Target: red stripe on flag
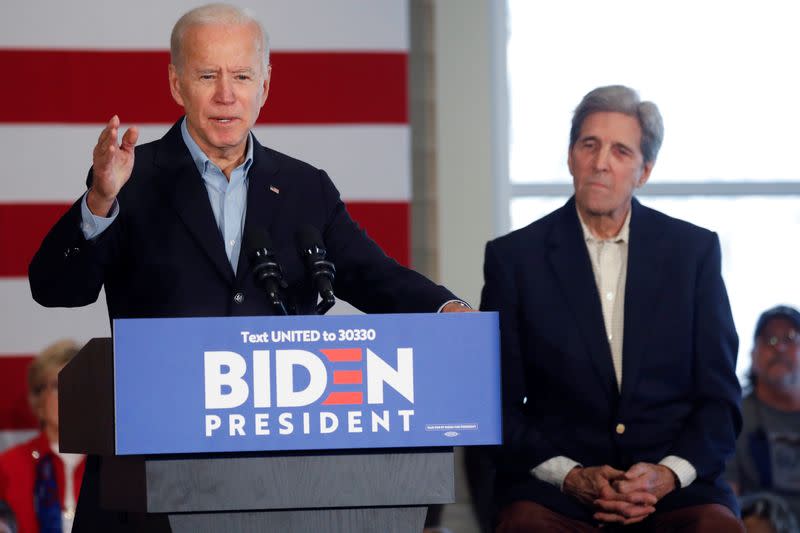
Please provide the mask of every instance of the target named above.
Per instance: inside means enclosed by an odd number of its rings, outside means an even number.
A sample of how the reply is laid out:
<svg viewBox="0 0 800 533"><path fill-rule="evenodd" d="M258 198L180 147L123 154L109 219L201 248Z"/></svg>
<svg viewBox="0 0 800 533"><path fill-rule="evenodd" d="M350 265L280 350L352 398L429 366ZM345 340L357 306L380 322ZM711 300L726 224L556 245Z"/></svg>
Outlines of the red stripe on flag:
<svg viewBox="0 0 800 533"><path fill-rule="evenodd" d="M173 123L183 112L170 95L167 79L169 54L165 51L36 50L0 49L0 71L13 74L14 79L25 82L0 84L0 100L14 105L0 106L0 123L105 123L116 113L126 124ZM407 96L407 53L339 52L276 52L271 54L272 76L268 101L262 110L259 122L274 124L403 124L408 123Z"/></svg>
<svg viewBox="0 0 800 533"><path fill-rule="evenodd" d="M33 357L19 355L21 356L0 356L0 391L2 391L2 401L0 401L0 430L38 429L38 421L31 411L27 396L27 370Z"/></svg>
<svg viewBox="0 0 800 533"><path fill-rule="evenodd" d="M362 371L360 370L354 370L350 371L342 370L337 370L333 372L333 383L337 385L362 384L363 380Z"/></svg>
<svg viewBox="0 0 800 533"><path fill-rule="evenodd" d="M0 204L0 249L5 250L0 256L0 277L18 277L27 276L28 265L44 237L57 220L69 209L70 204Z"/></svg>
<svg viewBox="0 0 800 533"><path fill-rule="evenodd" d="M363 404L363 392L331 392L323 402L323 405L348 405Z"/></svg>
<svg viewBox="0 0 800 533"><path fill-rule="evenodd" d="M319 350L332 362L356 362L361 361L362 355L361 357L362 350L359 348L352 348L348 349L327 349Z"/></svg>
<svg viewBox="0 0 800 533"><path fill-rule="evenodd" d="M3 251L0 255L0 277L26 277L29 263L44 237L60 216L69 209L70 204L0 204L0 247ZM348 209L351 215L383 249L389 255L405 266L409 264L409 205L405 202L353 202L348 204Z"/></svg>
<svg viewBox="0 0 800 533"><path fill-rule="evenodd" d="M405 266L410 266L410 207L408 202L347 202L347 209L353 219L361 225L372 239L376 241L386 254Z"/></svg>

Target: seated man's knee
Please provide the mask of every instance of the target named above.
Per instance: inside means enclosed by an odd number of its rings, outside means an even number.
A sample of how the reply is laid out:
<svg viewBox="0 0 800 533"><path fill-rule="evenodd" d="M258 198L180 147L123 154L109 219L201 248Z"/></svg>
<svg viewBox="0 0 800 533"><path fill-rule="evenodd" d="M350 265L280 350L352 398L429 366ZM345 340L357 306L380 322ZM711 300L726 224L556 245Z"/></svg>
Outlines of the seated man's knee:
<svg viewBox="0 0 800 533"><path fill-rule="evenodd" d="M573 520L552 511L546 507L531 501L516 501L502 508L499 514L497 527L494 533L526 533L538 531L559 532L593 531L592 527L579 521Z"/></svg>

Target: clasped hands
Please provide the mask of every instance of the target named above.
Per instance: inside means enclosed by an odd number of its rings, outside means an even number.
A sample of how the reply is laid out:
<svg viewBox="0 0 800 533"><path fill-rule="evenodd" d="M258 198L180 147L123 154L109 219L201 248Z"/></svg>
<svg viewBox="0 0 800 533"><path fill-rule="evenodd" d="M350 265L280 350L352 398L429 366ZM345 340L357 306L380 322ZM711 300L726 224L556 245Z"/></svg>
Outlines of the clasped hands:
<svg viewBox="0 0 800 533"><path fill-rule="evenodd" d="M607 465L592 467L576 467L571 470L564 481L563 491L595 510L594 518L600 522L621 524L625 525L640 522L655 511L655 504L667 494L676 488L676 478L672 470L662 465L647 463L637 463L626 471L617 470Z"/></svg>

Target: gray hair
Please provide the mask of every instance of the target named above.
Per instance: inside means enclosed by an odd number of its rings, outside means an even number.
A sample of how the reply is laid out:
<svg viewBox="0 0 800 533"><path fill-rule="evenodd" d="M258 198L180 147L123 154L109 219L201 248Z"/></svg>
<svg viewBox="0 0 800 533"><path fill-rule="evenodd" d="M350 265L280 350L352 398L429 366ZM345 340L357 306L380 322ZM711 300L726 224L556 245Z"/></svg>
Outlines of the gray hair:
<svg viewBox="0 0 800 533"><path fill-rule="evenodd" d="M663 140L664 132L663 120L657 107L654 103L647 101L641 101L637 92L627 87L618 85L597 88L586 94L574 112L570 133L570 141L569 145L570 151L578 139L583 123L588 116L596 112L617 112L637 118L642 132L640 147L645 164L655 162Z"/></svg>
<svg viewBox="0 0 800 533"><path fill-rule="evenodd" d="M211 3L192 9L181 16L175 24L171 33L170 44L171 63L179 70L182 64L182 44L186 31L191 27L205 25L246 25L253 24L257 27L260 34L261 51L263 51L265 72L269 62L269 36L261 24L250 10L223 3Z"/></svg>

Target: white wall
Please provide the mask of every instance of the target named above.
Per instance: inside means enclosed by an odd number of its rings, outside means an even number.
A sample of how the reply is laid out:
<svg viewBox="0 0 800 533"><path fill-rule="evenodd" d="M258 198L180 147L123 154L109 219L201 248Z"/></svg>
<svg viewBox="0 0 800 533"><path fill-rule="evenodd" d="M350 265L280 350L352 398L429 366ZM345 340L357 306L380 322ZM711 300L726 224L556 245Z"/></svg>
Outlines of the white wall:
<svg viewBox="0 0 800 533"><path fill-rule="evenodd" d="M436 126L438 202L439 279L450 289L477 307L483 280L482 269L484 244L507 226L498 216L497 202L505 202L502 191L498 193L495 186L495 178L504 168L497 147L505 138L493 134L503 108L501 94L497 95L494 81L498 66L495 34L496 26L502 23L500 0L437 0L435 4L434 21L436 107ZM501 176L497 183L507 183L507 177Z"/></svg>

